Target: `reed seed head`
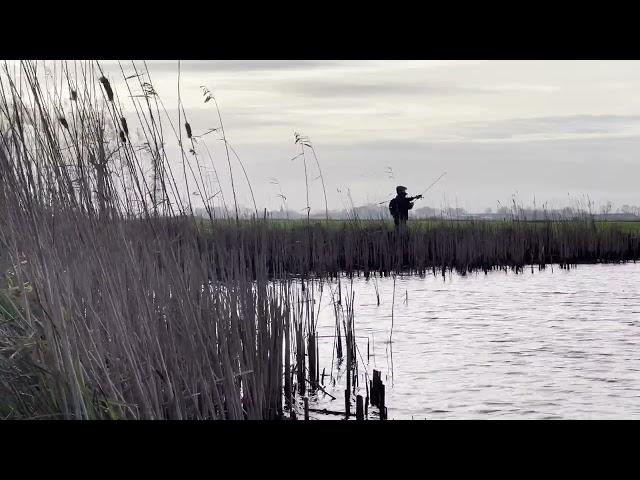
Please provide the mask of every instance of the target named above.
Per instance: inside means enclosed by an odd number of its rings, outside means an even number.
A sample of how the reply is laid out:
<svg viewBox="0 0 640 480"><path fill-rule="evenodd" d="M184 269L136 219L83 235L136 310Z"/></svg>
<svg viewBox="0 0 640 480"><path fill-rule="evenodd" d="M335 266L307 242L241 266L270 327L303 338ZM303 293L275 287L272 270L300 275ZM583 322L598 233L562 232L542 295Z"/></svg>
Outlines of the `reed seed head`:
<svg viewBox="0 0 640 480"><path fill-rule="evenodd" d="M113 102L114 94L113 96L113 91L110 84L109 80L105 77L103 76L104 77L100 77L99 81L101 82L109 100L109 101Z"/></svg>

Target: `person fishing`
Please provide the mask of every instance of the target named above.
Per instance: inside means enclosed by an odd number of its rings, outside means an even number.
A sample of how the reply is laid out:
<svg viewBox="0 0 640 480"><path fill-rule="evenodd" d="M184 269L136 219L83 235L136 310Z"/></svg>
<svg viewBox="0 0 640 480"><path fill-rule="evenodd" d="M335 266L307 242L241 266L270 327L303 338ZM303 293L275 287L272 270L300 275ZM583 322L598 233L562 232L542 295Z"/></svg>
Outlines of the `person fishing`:
<svg viewBox="0 0 640 480"><path fill-rule="evenodd" d="M396 188L397 196L391 200L389 204L389 210L394 219L394 223L397 228L406 224L408 217L408 211L413 208L415 200L422 198L422 194L411 197L407 197L406 186L397 186Z"/></svg>

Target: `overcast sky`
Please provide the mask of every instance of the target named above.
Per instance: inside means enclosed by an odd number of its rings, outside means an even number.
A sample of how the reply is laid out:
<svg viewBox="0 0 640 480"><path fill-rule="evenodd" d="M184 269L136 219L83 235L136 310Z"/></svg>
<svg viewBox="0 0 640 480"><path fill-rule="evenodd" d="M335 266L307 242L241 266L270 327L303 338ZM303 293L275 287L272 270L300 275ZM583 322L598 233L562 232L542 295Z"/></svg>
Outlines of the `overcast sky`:
<svg viewBox="0 0 640 480"><path fill-rule="evenodd" d="M479 211L509 202L514 193L523 204L566 206L587 195L598 205L611 200L615 206L639 203L640 162L635 159L640 146L640 61L186 61L181 63L181 97L195 134L219 126L213 102L203 103L201 84L213 91L220 106L227 136L245 164L259 207L278 208L281 202L278 193L286 194L289 207L298 210L305 206L304 169L301 159L290 160L300 151L294 143L294 130L312 138L325 179L330 209L348 206L347 190L356 205L386 200L398 184L406 185L411 193L419 193L444 171L448 174L430 191L423 205L438 207L444 204ZM148 63L153 85L171 111L175 112L178 61L156 61ZM314 162L308 157L312 210L324 209L321 185ZM220 172L224 172L226 161L214 137L208 136ZM238 170L241 203L251 206L249 192ZM126 73L131 73L130 63L122 62Z"/></svg>

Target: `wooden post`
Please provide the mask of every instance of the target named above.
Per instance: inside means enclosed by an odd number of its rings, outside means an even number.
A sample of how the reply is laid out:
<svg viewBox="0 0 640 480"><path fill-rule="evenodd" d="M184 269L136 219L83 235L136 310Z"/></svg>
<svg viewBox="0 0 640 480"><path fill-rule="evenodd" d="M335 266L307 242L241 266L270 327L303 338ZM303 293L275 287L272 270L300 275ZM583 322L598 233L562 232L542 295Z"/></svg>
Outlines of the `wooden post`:
<svg viewBox="0 0 640 480"><path fill-rule="evenodd" d="M374 369L373 372L373 378L370 386L371 404L375 406L379 406L380 402L380 394L379 396L380 388L381 384L382 386L381 377L381 372Z"/></svg>
<svg viewBox="0 0 640 480"><path fill-rule="evenodd" d="M368 411L369 397L367 396L365 400L364 408L365 410L365 417L369 418L368 417Z"/></svg>
<svg viewBox="0 0 640 480"><path fill-rule="evenodd" d="M386 420L386 416L385 397L385 388L383 384L381 384L380 387L380 393L379 391L380 397L379 404L378 406L380 414L380 420Z"/></svg>
<svg viewBox="0 0 640 480"><path fill-rule="evenodd" d="M374 391L373 380L370 380L369 382L370 400L371 405L375 406L375 395Z"/></svg>
<svg viewBox="0 0 640 480"><path fill-rule="evenodd" d="M346 389L345 392L345 413L348 418L350 415L350 393L349 389Z"/></svg>
<svg viewBox="0 0 640 480"><path fill-rule="evenodd" d="M305 420L309 420L309 406L308 397L304 397L304 418Z"/></svg>
<svg viewBox="0 0 640 480"><path fill-rule="evenodd" d="M373 377L371 381L370 382L370 392L371 400L370 400L372 405L377 405L377 383L376 378L377 372L375 369L373 372Z"/></svg>
<svg viewBox="0 0 640 480"><path fill-rule="evenodd" d="M359 420L364 420L363 398L361 395L357 395L356 398L356 419Z"/></svg>

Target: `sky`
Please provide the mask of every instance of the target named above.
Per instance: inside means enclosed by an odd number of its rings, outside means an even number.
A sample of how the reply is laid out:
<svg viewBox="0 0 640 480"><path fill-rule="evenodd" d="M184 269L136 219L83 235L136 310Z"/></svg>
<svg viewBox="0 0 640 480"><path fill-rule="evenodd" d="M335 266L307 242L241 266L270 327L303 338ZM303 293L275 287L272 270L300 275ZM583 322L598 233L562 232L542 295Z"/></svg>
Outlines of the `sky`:
<svg viewBox="0 0 640 480"><path fill-rule="evenodd" d="M304 164L294 141L294 131L311 138L324 179L330 210L388 200L399 184L407 186L410 194L420 193L445 171L447 175L427 193L423 206L453 206L476 212L511 203L513 196L523 205L574 206L576 201L589 197L597 206L610 201L616 206L640 203L637 186L640 170L636 156L640 148L640 61L625 61L255 61L180 61L180 96L195 135L220 126L214 104L204 102L201 86L206 86L217 98L228 140L243 161L259 208L278 209L285 194L288 208L301 211L306 205ZM154 88L176 120L178 61L149 61L148 66ZM313 156L306 156L311 208L315 211L325 210L322 186ZM225 194L231 196L222 141L210 135L207 141L213 152ZM239 202L251 206L250 192L240 168L234 163ZM117 86L118 65L106 61L106 68ZM126 74L133 72L130 62L121 62Z"/></svg>

